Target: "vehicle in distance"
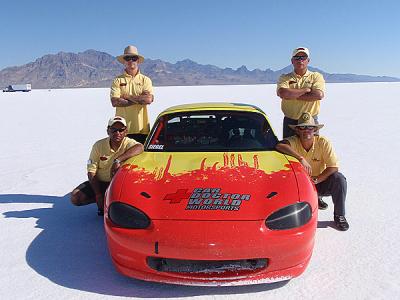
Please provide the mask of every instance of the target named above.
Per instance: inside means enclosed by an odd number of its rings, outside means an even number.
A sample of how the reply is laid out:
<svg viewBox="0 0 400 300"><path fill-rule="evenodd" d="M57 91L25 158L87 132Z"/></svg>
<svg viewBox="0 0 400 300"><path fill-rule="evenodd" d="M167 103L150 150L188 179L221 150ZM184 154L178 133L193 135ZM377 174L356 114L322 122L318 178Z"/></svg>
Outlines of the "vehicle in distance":
<svg viewBox="0 0 400 300"><path fill-rule="evenodd" d="M10 85L3 89L3 92L19 92L17 91L27 92L31 91L31 84L18 84L16 85Z"/></svg>

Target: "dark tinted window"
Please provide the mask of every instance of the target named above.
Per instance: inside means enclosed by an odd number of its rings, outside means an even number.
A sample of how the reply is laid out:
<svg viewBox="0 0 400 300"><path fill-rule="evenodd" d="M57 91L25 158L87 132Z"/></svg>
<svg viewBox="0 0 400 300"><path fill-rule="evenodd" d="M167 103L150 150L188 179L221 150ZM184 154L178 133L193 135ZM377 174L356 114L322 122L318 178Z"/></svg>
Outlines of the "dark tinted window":
<svg viewBox="0 0 400 300"><path fill-rule="evenodd" d="M258 113L223 111L180 113L165 116L159 119L151 133L151 139L147 146L147 150L152 151L196 151L200 152L209 151L244 151L273 150L277 142L277 138L273 133L269 124L263 115Z"/></svg>

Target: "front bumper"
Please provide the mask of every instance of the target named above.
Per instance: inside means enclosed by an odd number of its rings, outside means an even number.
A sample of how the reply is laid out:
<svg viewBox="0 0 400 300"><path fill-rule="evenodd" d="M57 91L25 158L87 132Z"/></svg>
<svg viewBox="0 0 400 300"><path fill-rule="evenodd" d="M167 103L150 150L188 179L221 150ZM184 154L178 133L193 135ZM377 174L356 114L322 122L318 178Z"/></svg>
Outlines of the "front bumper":
<svg viewBox="0 0 400 300"><path fill-rule="evenodd" d="M317 214L314 212L312 219L306 224L298 228L289 230L273 231L265 227L264 220L250 221L195 221L153 220L150 228L138 230L115 228L106 215L105 220L105 226L109 249L113 261L118 271L127 276L142 280L169 283L189 285L240 285L266 283L287 280L300 275L305 269L311 257L314 243L314 238L317 222ZM212 262L262 260L268 262L255 268L229 269L205 271L172 271L156 268L148 262L155 259L164 260L195 261L207 261Z"/></svg>

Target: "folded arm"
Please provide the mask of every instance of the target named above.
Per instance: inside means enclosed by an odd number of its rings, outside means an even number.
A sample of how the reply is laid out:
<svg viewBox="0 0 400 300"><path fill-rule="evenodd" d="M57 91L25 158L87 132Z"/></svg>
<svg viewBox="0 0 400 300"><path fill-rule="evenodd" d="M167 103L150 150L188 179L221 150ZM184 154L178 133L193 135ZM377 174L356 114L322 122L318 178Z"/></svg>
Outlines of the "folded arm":
<svg viewBox="0 0 400 300"><path fill-rule="evenodd" d="M324 97L324 93L323 91L318 89L304 88L299 89L295 88L279 88L277 92L278 96L283 99L294 99L306 101L313 101L320 100Z"/></svg>
<svg viewBox="0 0 400 300"><path fill-rule="evenodd" d="M130 106L136 104L147 105L152 103L154 99L154 96L147 91L145 91L140 95L136 96L130 95L121 95L121 97L113 97L111 98L111 102L113 107L125 107Z"/></svg>
<svg viewBox="0 0 400 300"><path fill-rule="evenodd" d="M316 89L311 89L310 92L308 92L297 98L298 100L311 101L322 100L324 96L324 92L322 90Z"/></svg>

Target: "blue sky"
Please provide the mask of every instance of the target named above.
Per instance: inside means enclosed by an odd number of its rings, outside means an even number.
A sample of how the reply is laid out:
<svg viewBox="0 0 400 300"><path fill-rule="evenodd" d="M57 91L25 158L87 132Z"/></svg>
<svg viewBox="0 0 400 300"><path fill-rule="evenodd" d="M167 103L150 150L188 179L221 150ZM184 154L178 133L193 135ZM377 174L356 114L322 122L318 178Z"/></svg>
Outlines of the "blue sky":
<svg viewBox="0 0 400 300"><path fill-rule="evenodd" d="M301 1L255 0L241 1L195 0L97 1L74 0L62 1L19 1L2 2L0 9L0 69L30 62L46 54L54 54L60 51L77 53L90 49L103 51L115 56L121 54L125 46L131 44L136 45L143 56L154 59L159 58L172 63L188 58L200 63L235 68L245 65L250 69L280 69L290 64L291 49L300 46L310 47L311 53L311 65L332 73L350 73L394 76L400 78L400 61L397 56L400 45L400 1L381 0L377 1L341 1L321 0Z"/></svg>

